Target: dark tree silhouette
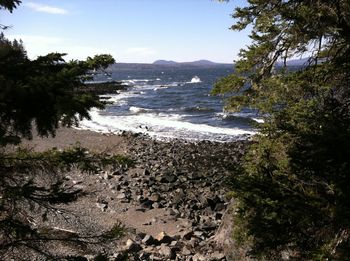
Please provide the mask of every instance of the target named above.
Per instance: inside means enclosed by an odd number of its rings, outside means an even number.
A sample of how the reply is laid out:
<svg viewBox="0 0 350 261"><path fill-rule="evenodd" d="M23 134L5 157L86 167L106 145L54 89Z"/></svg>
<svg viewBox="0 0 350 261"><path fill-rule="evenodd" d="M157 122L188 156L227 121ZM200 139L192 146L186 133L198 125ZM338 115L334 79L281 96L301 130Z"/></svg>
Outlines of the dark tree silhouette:
<svg viewBox="0 0 350 261"><path fill-rule="evenodd" d="M233 194L238 200L234 225L236 240L251 246L250 254L254 257L281 260L284 254L297 259L329 260L346 260L350 254L350 109L350 2L341 0L328 1L322 0L274 0L270 1L256 0L249 0L246 7L236 9L232 16L238 20L232 29L241 31L251 25L252 30L250 36L253 42L245 49L241 50L234 74L218 82L213 92L217 94L224 93L234 94L228 99L227 110L239 110L244 107L258 108L265 117L265 123L259 126L261 133L254 138L254 142L241 165L232 177ZM308 61L297 70L291 71L286 67L288 59L294 59L301 56L309 57Z"/></svg>
<svg viewBox="0 0 350 261"><path fill-rule="evenodd" d="M19 149L10 149L8 145L20 143L23 138L30 139L35 131L40 136L54 135L56 129L60 126L70 126L78 123L78 119L89 118L89 110L94 107L103 108L103 104L96 95L81 90L85 88L84 82L89 78L91 70L105 69L109 64L114 63L114 59L109 55L98 55L85 61L75 61L65 62L63 54L53 53L30 60L27 55L21 41L9 41L1 32L0 37L0 260L13 258L17 260L16 256L25 255L31 252L52 258L56 250L47 246L47 242L60 241L83 243L95 243L114 238L120 236L122 229L118 224L109 231L96 235L81 235L69 233L61 236L57 231L43 228L38 225L38 219L46 220L49 215L65 215L65 212L59 214L57 205L72 202L85 193L81 190L66 186L63 179L64 173L68 171L73 167L92 173L108 165L115 169L122 164L131 164L126 158L103 154L97 155L88 152L84 149L79 147L60 152L55 150L40 153ZM22 1L0 0L0 8L12 12Z"/></svg>

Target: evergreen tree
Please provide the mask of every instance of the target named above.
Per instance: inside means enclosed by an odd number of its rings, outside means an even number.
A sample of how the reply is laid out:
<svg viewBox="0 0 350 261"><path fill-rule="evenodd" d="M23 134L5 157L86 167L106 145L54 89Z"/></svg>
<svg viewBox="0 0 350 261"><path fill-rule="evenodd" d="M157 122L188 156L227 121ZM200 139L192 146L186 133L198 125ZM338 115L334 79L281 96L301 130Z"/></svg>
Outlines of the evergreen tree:
<svg viewBox="0 0 350 261"><path fill-rule="evenodd" d="M235 73L219 81L212 92L218 94L226 93L231 94L227 102L227 110L239 110L244 107L257 108L265 118L265 123L259 126L260 133L253 138L253 142L243 162L237 168L231 180L233 195L237 200L237 210L234 217L235 239L243 244L249 244L251 249L249 254L260 259L280 260L286 255L291 258L321 260L344 260L350 256L350 69L350 2L346 0L270 0L249 0L247 6L236 9L233 16L238 22L231 28L240 31L252 25L250 37L252 41L248 47L240 52L240 59L236 65ZM300 69L292 71L287 68L287 60L300 57L310 57Z"/></svg>
<svg viewBox="0 0 350 261"><path fill-rule="evenodd" d="M103 104L96 95L80 91L85 88L84 82L88 79L92 70L105 69L109 64L114 63L114 59L109 55L99 55L84 61L75 61L65 62L63 54L53 53L32 60L28 59L26 52L21 41L11 41L5 38L4 34L0 32L0 260L10 260L31 259L28 255L32 252L52 259L61 258L53 256L52 247L47 246L47 242L60 241L66 241L80 243L97 243L120 236L121 228L118 224L110 231L96 235L87 234L82 238L79 234L57 235L57 231L44 230L37 224L38 216L44 221L51 215L59 215L57 211L57 205L74 201L79 196L84 194L81 190L66 186L63 179L64 173L74 167L84 171L95 172L103 168L107 165L113 169L120 168L120 165L131 165L130 161L124 157L101 154L97 155L89 153L83 148L75 148L60 152L55 150L40 153L19 149L12 153L5 145L14 144L19 144L23 138L31 138L35 129L40 136L54 135L56 129L60 126L70 126L77 123L79 119L89 118L89 110L94 107L102 108ZM21 2L17 0L0 1L0 9L6 9L12 12Z"/></svg>
<svg viewBox="0 0 350 261"><path fill-rule="evenodd" d="M39 57L35 60L29 60L21 43L15 40L12 42L6 39L3 34L0 34L0 141L3 145L10 142L19 142L21 138L30 138L32 134L32 126L34 125L39 135L43 136L54 133L59 124L70 126L82 118L89 118L88 110L94 107L102 108L103 104L99 101L98 97L91 94L79 94L75 91L84 87L84 81L88 75L90 70L104 68L109 64L113 63L114 59L109 55L100 55L93 58L88 58L87 61L75 61L65 62L62 54L54 53Z"/></svg>

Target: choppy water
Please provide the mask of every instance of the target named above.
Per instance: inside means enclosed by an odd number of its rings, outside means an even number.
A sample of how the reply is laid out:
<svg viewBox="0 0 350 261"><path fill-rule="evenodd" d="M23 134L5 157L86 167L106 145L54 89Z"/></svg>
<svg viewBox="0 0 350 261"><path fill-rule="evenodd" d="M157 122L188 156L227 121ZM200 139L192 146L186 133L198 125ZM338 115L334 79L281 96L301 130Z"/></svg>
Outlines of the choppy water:
<svg viewBox="0 0 350 261"><path fill-rule="evenodd" d="M131 86L129 90L119 94L107 95L112 104L107 106L103 111L95 110L91 111L92 121L83 120L80 124L82 128L103 132L114 132L129 131L137 133L144 133L159 139L177 138L189 140L197 140L228 141L244 138L255 133L253 123L260 120L254 112L246 110L239 113L229 114L223 112L223 101L221 97L210 96L210 92L214 84L219 78L229 74L233 70L226 67L202 68L189 68L185 69L164 67L166 68L118 70L113 71L111 78L115 80L120 80Z"/></svg>

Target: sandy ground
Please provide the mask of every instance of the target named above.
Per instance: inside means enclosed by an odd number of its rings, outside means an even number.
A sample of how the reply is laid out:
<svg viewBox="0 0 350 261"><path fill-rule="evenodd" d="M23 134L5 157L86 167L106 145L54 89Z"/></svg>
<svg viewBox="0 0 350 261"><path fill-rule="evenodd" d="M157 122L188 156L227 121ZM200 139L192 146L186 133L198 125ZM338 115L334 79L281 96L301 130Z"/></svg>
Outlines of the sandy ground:
<svg viewBox="0 0 350 261"><path fill-rule="evenodd" d="M110 176L106 178L104 173L100 173L96 175L90 175L76 171L71 171L68 175L68 180L85 191L87 195L80 198L75 202L63 207L67 210L71 211L73 219L78 217L78 221L67 222L63 221L57 224L52 220L47 223L48 226L53 226L74 231L84 228L93 231L101 231L110 228L115 224L120 222L126 227L129 232L126 236L113 247L120 248L128 238L134 239L137 234L144 233L149 234L155 237L162 232L174 237L181 237L192 230L192 221L186 218L182 218L174 215L171 210L166 208L144 209L139 205L134 202L128 203L119 198L119 192L114 189L114 185L119 183L121 176ZM84 147L94 152L104 152L116 154L128 155L132 154L133 135L128 134L124 135L103 134L85 130L81 130L69 128L59 128L55 137L50 137L46 138L36 137L29 141L24 141L22 146L34 149L36 151L42 151L53 148L62 149L76 145ZM143 175L145 168L138 166L128 170L124 175L131 177ZM108 207L105 209L101 209L100 202L107 202ZM224 237L221 241L225 241Z"/></svg>
<svg viewBox="0 0 350 261"><path fill-rule="evenodd" d="M75 212L85 219L96 224L93 226L104 227L110 227L118 221L121 221L126 227L136 229L136 231L146 233L155 236L164 231L170 235L176 235L183 234L190 225L189 220L183 219L174 219L166 209L152 209L145 212L139 210L139 206L132 205L128 203L123 203L115 199L117 196L115 191L110 188L111 180L105 180L100 176L88 175L77 172L69 173L73 180L89 193L87 196L81 198L76 202L68 207ZM32 148L36 151L42 151L53 148L62 149L77 145L84 147L94 152L104 152L116 154L129 155L129 146L130 136L125 135L103 134L86 130L81 130L69 128L59 128L55 137L46 137L42 138L37 136L29 141L24 141L22 145L26 147ZM102 199L109 202L107 211L103 212L96 206L97 201ZM130 170L131 173L140 172L144 170L140 167Z"/></svg>
<svg viewBox="0 0 350 261"><path fill-rule="evenodd" d="M43 151L48 149L55 148L61 149L65 148L79 144L81 146L89 149L96 152L107 152L111 153L122 154L127 153L128 149L128 137L126 136L110 134L103 134L86 130L82 130L70 128L61 128L57 130L55 137L43 137L34 136L32 140L24 140L22 145L33 147L37 151Z"/></svg>

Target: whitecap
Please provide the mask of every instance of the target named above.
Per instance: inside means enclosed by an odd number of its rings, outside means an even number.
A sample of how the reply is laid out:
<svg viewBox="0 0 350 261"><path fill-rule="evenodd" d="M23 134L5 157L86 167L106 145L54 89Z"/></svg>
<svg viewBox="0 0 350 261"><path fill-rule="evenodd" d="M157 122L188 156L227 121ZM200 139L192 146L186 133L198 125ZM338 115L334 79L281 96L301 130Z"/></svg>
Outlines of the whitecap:
<svg viewBox="0 0 350 261"><path fill-rule="evenodd" d="M191 80L190 82L186 82L189 83L201 83L202 82L200 78L198 76L194 76Z"/></svg>
<svg viewBox="0 0 350 261"><path fill-rule="evenodd" d="M221 113L216 113L217 116L223 118L221 119L239 118L245 118L250 119L258 123L264 123L265 121L262 117L258 117L260 116L256 114L258 113L250 112L238 112L234 113L224 112L219 112Z"/></svg>
<svg viewBox="0 0 350 261"><path fill-rule="evenodd" d="M130 112L137 113L141 113L153 111L151 109L141 108L142 107L131 106L129 109Z"/></svg>

